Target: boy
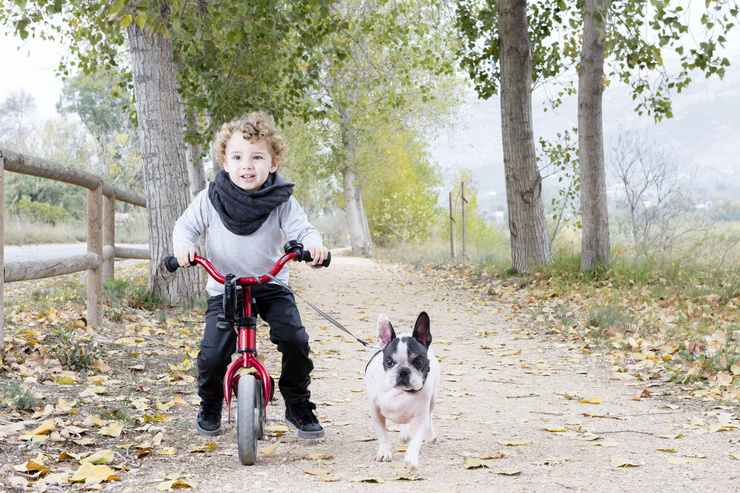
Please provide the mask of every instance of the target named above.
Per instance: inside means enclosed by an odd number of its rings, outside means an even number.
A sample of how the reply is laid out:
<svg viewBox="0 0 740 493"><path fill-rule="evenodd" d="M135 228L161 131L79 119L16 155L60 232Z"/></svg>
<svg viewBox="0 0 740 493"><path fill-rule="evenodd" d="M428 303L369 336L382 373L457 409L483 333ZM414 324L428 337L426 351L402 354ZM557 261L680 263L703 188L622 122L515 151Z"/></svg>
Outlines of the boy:
<svg viewBox="0 0 740 493"><path fill-rule="evenodd" d="M174 251L180 265L185 267L197 252L195 245L197 238L206 233L205 244L207 256L220 271L238 276L254 276L266 273L281 255L281 248L286 240L297 239L312 254L314 266L321 264L328 253L317 230L309 223L303 210L292 195L293 184L286 182L276 173L286 152L286 145L270 116L261 112L254 112L242 118L224 124L214 140L215 161L223 167L206 190L201 191L176 223L173 232ZM310 373L314 367L309 356L308 335L303 326L292 293L278 284L256 285L252 289L257 313L270 325L270 338L282 354L282 370L278 385L286 404L286 420L296 428L300 438L321 438L324 432L314 413L315 406L309 399ZM234 331L222 331L217 328L218 315L223 312L223 286L209 278L207 289L209 296L205 320L205 329L198 357L198 393L202 400L195 425L200 434L210 436L219 434L223 396L223 376L236 346ZM277 277L287 283L288 273L285 267Z"/></svg>

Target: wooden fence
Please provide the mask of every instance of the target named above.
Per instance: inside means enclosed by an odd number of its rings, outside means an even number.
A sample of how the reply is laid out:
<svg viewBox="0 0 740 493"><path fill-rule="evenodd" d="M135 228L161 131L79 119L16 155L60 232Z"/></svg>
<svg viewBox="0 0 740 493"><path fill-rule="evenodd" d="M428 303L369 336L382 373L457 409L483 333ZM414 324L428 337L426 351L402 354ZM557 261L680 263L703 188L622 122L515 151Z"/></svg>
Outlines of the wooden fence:
<svg viewBox="0 0 740 493"><path fill-rule="evenodd" d="M4 337L4 318L3 301L4 283L45 278L78 272L87 271L87 324L94 327L100 324L103 283L114 276L114 262L116 258L128 258L149 259L149 251L144 249L115 247L115 202L122 201L136 206L147 207L144 197L106 183L99 176L0 148L0 260L4 268L4 275L0 277L0 352L2 352ZM87 188L87 253L80 255L70 255L47 260L22 261L6 263L4 257L4 179L5 171L46 178Z"/></svg>

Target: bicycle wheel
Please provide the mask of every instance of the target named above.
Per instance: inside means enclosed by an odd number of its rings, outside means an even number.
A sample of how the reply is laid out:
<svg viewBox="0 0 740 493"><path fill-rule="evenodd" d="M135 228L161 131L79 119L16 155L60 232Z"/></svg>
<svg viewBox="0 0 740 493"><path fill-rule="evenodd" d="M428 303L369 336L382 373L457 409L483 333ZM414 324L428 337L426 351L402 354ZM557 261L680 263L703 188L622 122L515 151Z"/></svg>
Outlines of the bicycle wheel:
<svg viewBox="0 0 740 493"><path fill-rule="evenodd" d="M247 374L242 374L239 379L238 387L237 400L236 432L239 458L241 463L245 465L252 465L256 462L258 430L258 424L260 417L260 413L258 405L260 400L257 382L253 375Z"/></svg>
<svg viewBox="0 0 740 493"><path fill-rule="evenodd" d="M260 381L256 381L256 401L255 405L256 421L255 423L256 427L256 432L257 440L263 440L264 436L264 428L266 420L265 406L264 402L263 391Z"/></svg>

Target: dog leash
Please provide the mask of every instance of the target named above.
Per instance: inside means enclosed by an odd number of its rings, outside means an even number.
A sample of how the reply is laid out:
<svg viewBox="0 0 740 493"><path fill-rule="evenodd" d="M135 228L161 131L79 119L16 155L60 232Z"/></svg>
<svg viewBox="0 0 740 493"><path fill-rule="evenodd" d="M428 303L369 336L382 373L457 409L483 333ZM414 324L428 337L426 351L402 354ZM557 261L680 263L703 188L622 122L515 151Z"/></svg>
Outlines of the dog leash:
<svg viewBox="0 0 740 493"><path fill-rule="evenodd" d="M277 284L285 288L295 296L299 298L314 310L318 314L323 318L339 329L346 333L358 342L367 348L378 349L377 347L372 345L356 336L343 325L328 314L303 297L294 292L286 283L269 274L266 276Z"/></svg>

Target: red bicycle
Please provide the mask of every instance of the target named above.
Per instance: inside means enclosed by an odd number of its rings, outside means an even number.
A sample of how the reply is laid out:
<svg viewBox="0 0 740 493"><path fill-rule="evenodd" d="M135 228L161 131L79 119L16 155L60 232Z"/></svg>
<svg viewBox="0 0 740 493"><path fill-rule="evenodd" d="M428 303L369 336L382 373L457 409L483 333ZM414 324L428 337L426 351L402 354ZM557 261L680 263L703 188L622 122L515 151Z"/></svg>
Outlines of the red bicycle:
<svg viewBox="0 0 740 493"><path fill-rule="evenodd" d="M224 398L230 419L230 407L233 391L237 400L236 429L239 459L243 465L252 465L256 462L257 448L257 441L263 438L266 419L266 407L273 394L273 380L262 363L257 359L256 338L256 327L257 321L252 305L251 285L270 283L274 278L289 261L294 260L307 262L312 261L310 253L298 241L289 241L284 248L285 254L278 259L269 273L256 277L237 277L232 274L222 275L208 259L196 255L190 264L202 266L214 280L224 285L224 313L219 318L219 328L226 330L235 330L237 337L236 348L239 355L227 368L224 378ZM175 272L180 266L174 255L164 258L164 264L168 271ZM330 252L322 266L327 268L332 260Z"/></svg>

